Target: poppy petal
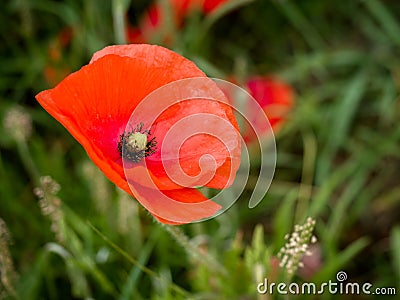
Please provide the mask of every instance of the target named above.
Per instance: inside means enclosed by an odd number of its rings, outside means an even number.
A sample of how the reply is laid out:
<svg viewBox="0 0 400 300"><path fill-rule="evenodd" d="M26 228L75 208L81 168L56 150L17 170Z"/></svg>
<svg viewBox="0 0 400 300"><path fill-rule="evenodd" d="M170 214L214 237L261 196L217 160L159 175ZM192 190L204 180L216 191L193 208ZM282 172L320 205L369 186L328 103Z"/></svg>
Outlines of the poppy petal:
<svg viewBox="0 0 400 300"><path fill-rule="evenodd" d="M174 190L162 191L162 193L159 191L151 188L147 188L140 185L136 185L132 188L137 199L147 210L161 222L171 224L183 224L207 218L214 215L221 209L220 205L208 199L201 193L198 190L189 188Z"/></svg>
<svg viewBox="0 0 400 300"><path fill-rule="evenodd" d="M240 163L236 159L231 171L221 167L230 157L240 157L240 137L236 122L231 122L232 113L227 105L217 101L203 100L189 100L181 103L181 110L176 113L174 117L161 119L154 127L153 134L162 142L163 152L159 151L146 159L148 169L165 185L171 183L171 174L175 174L174 178L183 184L184 178L188 176L193 177L193 183L186 182L188 186L207 186L221 189L229 186L229 177L236 172ZM212 180L214 176L218 176L220 180ZM169 177L164 171L169 169ZM189 118L185 116L193 116Z"/></svg>

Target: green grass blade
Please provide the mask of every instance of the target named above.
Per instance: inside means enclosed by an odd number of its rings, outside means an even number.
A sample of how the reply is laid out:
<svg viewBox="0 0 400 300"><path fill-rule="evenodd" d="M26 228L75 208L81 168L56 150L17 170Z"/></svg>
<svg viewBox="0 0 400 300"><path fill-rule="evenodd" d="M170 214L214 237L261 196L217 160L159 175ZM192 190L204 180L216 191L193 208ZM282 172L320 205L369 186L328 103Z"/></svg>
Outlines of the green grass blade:
<svg viewBox="0 0 400 300"><path fill-rule="evenodd" d="M319 189L317 194L312 201L310 207L309 211L309 215L316 218L324 211L328 204L332 194L337 187L344 182L354 173L358 166L357 162L350 161L338 168L324 181Z"/></svg>
<svg viewBox="0 0 400 300"><path fill-rule="evenodd" d="M131 263L139 268L145 273L155 280L160 281L161 284L164 284L165 282L164 278L163 278L156 273L154 271L139 263L137 259L134 258L107 237L93 225L89 222L88 221L88 226L97 234L108 244L118 253ZM171 289L182 295L188 295L189 293L185 290L179 286L173 283L171 283Z"/></svg>
<svg viewBox="0 0 400 300"><path fill-rule="evenodd" d="M133 293L135 290L142 271L140 268L134 265L131 270L127 279L122 289L121 295L118 300L126 300L133 299ZM155 227L152 232L148 240L143 247L138 258L138 263L145 266L147 262L154 247L160 233L161 232L158 227Z"/></svg>
<svg viewBox="0 0 400 300"><path fill-rule="evenodd" d="M367 0L362 2L365 4L372 16L374 16L379 23L380 23L382 27L386 32L390 39L396 43L396 44L400 45L400 26L394 15L386 8L382 1L371 0Z"/></svg>
<svg viewBox="0 0 400 300"><path fill-rule="evenodd" d="M350 182L346 184L346 188L336 204L334 209L331 214L328 226L328 233L330 237L330 241L334 243L341 235L343 226L349 223L346 220L349 213L351 203L357 201L357 196L361 191L365 183L368 173L362 169L354 174L351 178Z"/></svg>
<svg viewBox="0 0 400 300"><path fill-rule="evenodd" d="M297 30L299 31L303 38L314 51L318 51L324 48L324 42L322 38L314 25L310 23L308 19L304 15L296 5L296 1L274 1L281 9L282 11Z"/></svg>
<svg viewBox="0 0 400 300"><path fill-rule="evenodd" d="M332 161L337 151L343 144L346 140L350 127L353 121L362 98L366 91L368 80L368 74L366 69L359 72L344 90L343 99L336 99L337 103L333 110L329 120L328 121L330 124L326 132L328 136L324 137L327 139L327 143L318 160L317 177L317 181L320 182L326 177L331 168Z"/></svg>
<svg viewBox="0 0 400 300"><path fill-rule="evenodd" d="M281 202L281 204L277 211L275 215L273 224L274 228L273 242L272 245L277 248L273 249L278 251L280 247L282 247L285 242L284 237L286 234L290 233L293 226L293 222L295 206L295 202L297 198L298 194L298 189L291 189L287 194Z"/></svg>

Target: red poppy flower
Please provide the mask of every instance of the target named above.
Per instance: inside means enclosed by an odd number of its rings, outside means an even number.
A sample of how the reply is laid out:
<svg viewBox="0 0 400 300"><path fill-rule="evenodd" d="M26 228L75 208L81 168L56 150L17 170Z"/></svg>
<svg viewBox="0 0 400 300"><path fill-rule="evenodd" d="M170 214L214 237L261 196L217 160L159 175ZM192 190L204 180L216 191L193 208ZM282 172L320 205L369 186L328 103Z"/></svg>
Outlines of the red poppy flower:
<svg viewBox="0 0 400 300"><path fill-rule="evenodd" d="M286 83L273 77L266 76L264 77L254 77L247 80L246 87L250 94L259 104L265 113L274 132L277 133L284 122L289 112L294 104L294 91L292 87ZM247 117L251 119L253 125L263 128L264 124L258 124L258 120L255 118L256 112L259 108L251 104L250 103L247 113ZM255 139L255 135L251 130L247 130L243 135L245 141L249 143Z"/></svg>
<svg viewBox="0 0 400 300"><path fill-rule="evenodd" d="M67 77L52 89L41 92L36 97L40 104L72 134L85 149L92 160L115 185L131 194L149 210L161 222L175 224L187 223L212 216L221 208L219 204L209 200L196 189L198 181L189 186L171 180L166 171L166 167L161 155L161 150L172 146L164 143L164 139L172 125L190 115L198 113L205 113L215 115L231 124L235 130L228 136L232 152L215 137L205 134L200 134L184 141L179 150L179 165L188 176L196 176L199 172L199 159L206 153L211 152L215 160L216 169L213 177L204 185L213 188L225 188L231 183L240 163L240 138L232 111L222 93L218 93L215 84L189 60L169 50L159 46L139 44L106 47L95 54L89 64ZM145 111L140 111L142 117L136 121L136 127L129 131L125 130L132 113L148 95L164 85L182 79L195 77L204 78L207 82L207 98L184 101L174 104L158 116L154 116L151 108ZM196 203L196 209L180 211L159 199L160 192L177 203ZM124 164L127 159L132 167L125 168L129 178L135 182L128 182L124 170ZM161 105L166 100L162 96L154 102L154 107ZM153 117L154 123L147 124ZM208 99L217 99L223 102Z"/></svg>

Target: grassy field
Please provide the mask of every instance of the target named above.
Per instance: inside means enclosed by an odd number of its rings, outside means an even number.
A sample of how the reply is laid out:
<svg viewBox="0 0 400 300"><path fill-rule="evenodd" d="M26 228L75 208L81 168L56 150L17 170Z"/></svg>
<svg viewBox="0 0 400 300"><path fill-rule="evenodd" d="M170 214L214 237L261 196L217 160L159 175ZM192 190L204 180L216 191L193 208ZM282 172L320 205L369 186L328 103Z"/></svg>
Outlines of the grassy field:
<svg viewBox="0 0 400 300"><path fill-rule="evenodd" d="M4 2L0 13L0 260L0 299L326 299L397 299L395 295L378 295L400 292L400 20L400 4L396 1L245 0L227 1L215 10L203 12L189 12L177 23L170 20L145 37L147 43L163 45L194 61L208 76L245 82L251 76L273 76L292 86L295 93L294 103L282 126L275 133L277 152L276 172L270 188L262 202L254 208L248 209L248 198L260 163L253 161L249 183L241 197L227 212L209 221L174 227L158 223L137 201L108 181L90 160L81 145L36 102L35 95L41 91L55 86L60 80L88 63L93 53L108 45L129 42L128 29L139 28L150 2L125 0L81 1L20 0ZM267 278L269 282L290 284L340 282L339 275L347 275L346 283L372 283L370 295L362 292L358 295L342 292L306 295L259 293L256 288ZM172 12L167 0L158 2L166 16ZM290 247L290 234L295 231L301 238ZM302 258L302 244L308 245L309 254Z"/></svg>

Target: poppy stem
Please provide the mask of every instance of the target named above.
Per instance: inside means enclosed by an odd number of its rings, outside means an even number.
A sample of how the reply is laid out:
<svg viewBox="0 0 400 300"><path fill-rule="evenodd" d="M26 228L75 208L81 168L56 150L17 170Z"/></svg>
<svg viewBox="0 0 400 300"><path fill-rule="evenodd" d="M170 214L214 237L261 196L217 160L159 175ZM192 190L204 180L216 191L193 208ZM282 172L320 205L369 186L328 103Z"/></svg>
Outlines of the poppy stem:
<svg viewBox="0 0 400 300"><path fill-rule="evenodd" d="M304 146L303 163L301 181L298 192L298 198L296 210L296 216L295 220L299 223L305 219L308 214L307 208L309 207L309 202L311 198L312 194L312 189L317 152L317 145L315 136L310 132L304 132L302 129L303 148Z"/></svg>
<svg viewBox="0 0 400 300"><path fill-rule="evenodd" d="M27 144L25 140L17 140L17 150L23 164L26 170L35 186L39 186L40 184L40 174L33 159L31 155Z"/></svg>
<svg viewBox="0 0 400 300"><path fill-rule="evenodd" d="M159 281L164 284L168 284L168 282L165 282L165 279L149 268L142 264L132 256L128 253L106 236L89 221L87 221L88 226L97 234L110 246L118 253L133 265L135 266L144 273ZM187 297L190 294L186 290L174 283L171 283L171 289L183 296Z"/></svg>
<svg viewBox="0 0 400 300"><path fill-rule="evenodd" d="M225 267L219 263L216 259L207 252L202 251L191 242L188 237L181 229L176 226L167 225L162 223L158 222L177 242L187 253L190 256L200 264L204 264L210 269L218 273L227 274Z"/></svg>
<svg viewBox="0 0 400 300"><path fill-rule="evenodd" d="M126 44L125 18L126 12L128 6L130 1L124 0L114 0L112 3L113 22L115 39L117 44Z"/></svg>

